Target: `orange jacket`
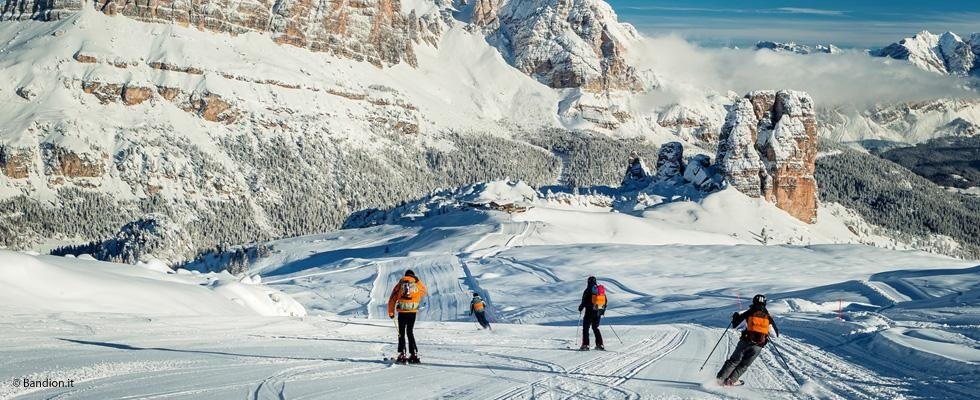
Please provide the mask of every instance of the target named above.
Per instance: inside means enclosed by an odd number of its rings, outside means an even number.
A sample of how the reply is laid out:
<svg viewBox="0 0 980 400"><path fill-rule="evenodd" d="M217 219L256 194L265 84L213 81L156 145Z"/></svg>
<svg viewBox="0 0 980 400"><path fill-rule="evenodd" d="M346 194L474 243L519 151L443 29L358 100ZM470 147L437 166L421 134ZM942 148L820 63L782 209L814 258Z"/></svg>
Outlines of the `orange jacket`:
<svg viewBox="0 0 980 400"><path fill-rule="evenodd" d="M416 313L419 307L421 300L427 293L427 288L417 277L405 276L394 286L388 301L388 312L389 316L393 316L397 307L398 313ZM406 295L405 291L406 286L409 291Z"/></svg>

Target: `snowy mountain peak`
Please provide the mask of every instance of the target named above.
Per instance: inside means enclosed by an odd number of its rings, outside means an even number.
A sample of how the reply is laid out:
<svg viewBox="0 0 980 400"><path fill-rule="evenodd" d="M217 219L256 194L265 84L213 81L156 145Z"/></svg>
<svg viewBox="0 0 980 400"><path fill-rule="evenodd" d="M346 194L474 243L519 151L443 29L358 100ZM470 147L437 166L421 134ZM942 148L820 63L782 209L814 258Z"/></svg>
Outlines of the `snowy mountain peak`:
<svg viewBox="0 0 980 400"><path fill-rule="evenodd" d="M944 59L946 63L947 70L949 74L963 76L968 75L974 67L976 57L969 43L965 43L957 34L950 32L946 32L940 37L938 46L939 52Z"/></svg>
<svg viewBox="0 0 980 400"><path fill-rule="evenodd" d="M610 90L642 90L642 84L634 68L627 63L626 55L632 42L638 39L638 34L632 26L618 22L618 18L609 4L600 0L478 0L470 21L484 28L488 35L488 40L504 53L512 65L543 83L554 88L569 88L580 87L591 92Z"/></svg>
<svg viewBox="0 0 980 400"><path fill-rule="evenodd" d="M966 76L980 69L980 65L977 61L980 50L980 41L977 41L977 34L973 35L969 42L965 42L959 35L948 31L940 35L933 34L928 31L924 30L911 37L903 39L884 48L871 51L871 55L879 57L886 57L907 61L918 68L928 71L946 75Z"/></svg>

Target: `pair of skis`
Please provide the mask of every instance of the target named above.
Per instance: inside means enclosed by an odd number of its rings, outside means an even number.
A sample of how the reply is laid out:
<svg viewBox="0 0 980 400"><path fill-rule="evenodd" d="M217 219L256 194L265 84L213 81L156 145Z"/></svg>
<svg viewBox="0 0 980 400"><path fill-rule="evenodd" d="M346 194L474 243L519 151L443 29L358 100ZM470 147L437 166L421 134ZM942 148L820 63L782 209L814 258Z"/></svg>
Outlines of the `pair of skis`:
<svg viewBox="0 0 980 400"><path fill-rule="evenodd" d="M390 364L407 365L418 365L422 363L420 361L414 362L412 362L408 360L403 361L399 361L397 357L392 357L385 355L384 355L382 359L385 362Z"/></svg>

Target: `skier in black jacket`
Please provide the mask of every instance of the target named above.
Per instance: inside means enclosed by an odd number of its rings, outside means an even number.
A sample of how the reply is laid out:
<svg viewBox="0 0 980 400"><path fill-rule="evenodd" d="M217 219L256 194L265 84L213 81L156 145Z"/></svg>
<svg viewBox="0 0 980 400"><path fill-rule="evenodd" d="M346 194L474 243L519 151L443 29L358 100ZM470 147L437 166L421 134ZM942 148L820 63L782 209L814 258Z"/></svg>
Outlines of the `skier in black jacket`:
<svg viewBox="0 0 980 400"><path fill-rule="evenodd" d="M599 308L593 301L594 295L596 295L597 283L596 277L593 276L588 278L587 286L583 293L581 302L578 308L580 313L584 310L582 342L580 350L585 351L590 350L590 340L589 329L591 328L595 335L596 350L605 350L602 337L599 328L600 320L605 308L605 296L603 292L603 302Z"/></svg>
<svg viewBox="0 0 980 400"><path fill-rule="evenodd" d="M731 327L737 327L745 320L746 328L742 333L737 346L716 377L724 386L741 385L740 377L762 351L769 339L769 331L770 325L778 338L780 332L773 319L766 308L766 297L758 293L753 299L751 307L741 314L736 312L732 316Z"/></svg>

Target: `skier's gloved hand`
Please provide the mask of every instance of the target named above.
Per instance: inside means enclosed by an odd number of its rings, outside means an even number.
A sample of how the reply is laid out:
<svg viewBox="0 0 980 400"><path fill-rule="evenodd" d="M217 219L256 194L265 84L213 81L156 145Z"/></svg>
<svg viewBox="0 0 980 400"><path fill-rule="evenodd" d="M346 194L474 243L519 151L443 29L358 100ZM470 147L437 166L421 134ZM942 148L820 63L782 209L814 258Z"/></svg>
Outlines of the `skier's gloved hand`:
<svg viewBox="0 0 980 400"><path fill-rule="evenodd" d="M581 312L583 311L584 307L580 305L578 308L578 312L582 313Z"/></svg>
<svg viewBox="0 0 980 400"><path fill-rule="evenodd" d="M394 313L389 313L389 318L393 319L395 315Z"/></svg>
<svg viewBox="0 0 980 400"><path fill-rule="evenodd" d="M738 312L734 312L732 316L731 325L732 327L736 327L737 325L739 314Z"/></svg>

